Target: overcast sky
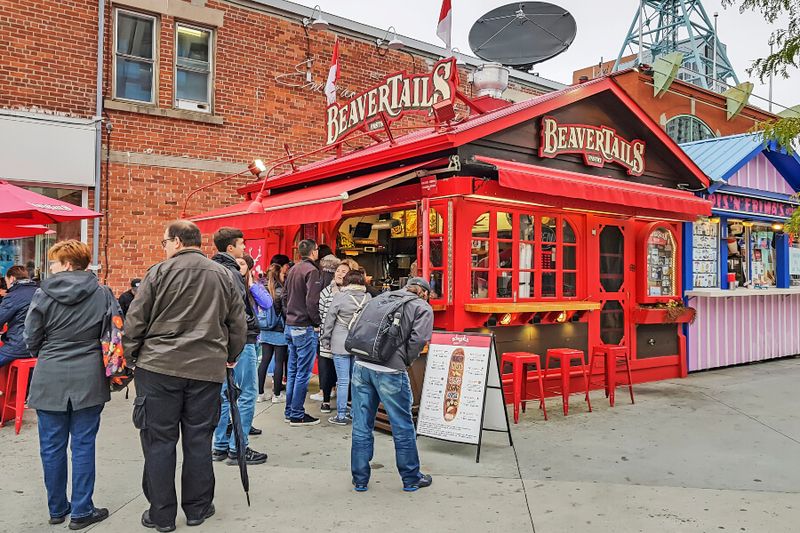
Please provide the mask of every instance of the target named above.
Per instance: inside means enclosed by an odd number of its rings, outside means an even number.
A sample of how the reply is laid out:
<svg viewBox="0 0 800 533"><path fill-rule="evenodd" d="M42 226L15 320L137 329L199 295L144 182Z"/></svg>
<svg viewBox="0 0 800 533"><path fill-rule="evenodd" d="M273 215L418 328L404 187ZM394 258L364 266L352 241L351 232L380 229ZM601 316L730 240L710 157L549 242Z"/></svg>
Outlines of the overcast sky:
<svg viewBox="0 0 800 533"><path fill-rule="evenodd" d="M566 52L534 67L540 75L564 83L571 83L573 71L599 62L601 57L605 60L616 58L639 3L635 0L550 0L569 10L576 19L578 29L576 39ZM323 11L380 28L396 27L398 33L441 46L442 42L435 36L441 0L293 0L297 3L311 7L318 3ZM768 37L773 29L762 16L754 12L739 13L737 7L722 8L720 0L704 0L703 5L713 22L713 12L719 12L718 27L720 41L727 45L728 55L740 81L752 81L755 85L754 93L765 98L769 95L767 84L750 78L746 71L752 61L769 53ZM451 0L454 14L453 29L453 46L472 55L468 42L468 35L471 25L486 12L510 2L506 0ZM774 77L773 101L788 107L800 104L800 70L789 71L790 78ZM768 103L754 98L751 103L766 109Z"/></svg>

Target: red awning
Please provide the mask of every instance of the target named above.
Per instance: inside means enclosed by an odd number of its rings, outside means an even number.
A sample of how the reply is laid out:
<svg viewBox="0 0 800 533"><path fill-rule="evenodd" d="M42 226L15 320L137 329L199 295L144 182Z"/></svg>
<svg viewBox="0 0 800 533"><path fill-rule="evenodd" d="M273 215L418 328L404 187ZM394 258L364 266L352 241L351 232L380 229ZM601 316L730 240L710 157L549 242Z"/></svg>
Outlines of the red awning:
<svg viewBox="0 0 800 533"><path fill-rule="evenodd" d="M349 199L352 192L363 188L370 194L399 183L391 178L402 177L402 182L415 177L407 174L433 162L427 161L422 163L396 168L322 184L312 185L305 188L268 196L262 202L265 212L257 214L246 213L252 201L247 201L231 206L215 210L191 218L203 232L211 232L223 226L232 226L245 231L279 226L330 221L341 217L343 202Z"/></svg>
<svg viewBox="0 0 800 533"><path fill-rule="evenodd" d="M495 166L498 172L499 183L502 187L542 194L595 202L609 206L620 205L651 213L657 211L670 214L672 218L692 220L699 216L709 216L711 212L711 202L694 196L691 192L584 174L481 156L475 158Z"/></svg>

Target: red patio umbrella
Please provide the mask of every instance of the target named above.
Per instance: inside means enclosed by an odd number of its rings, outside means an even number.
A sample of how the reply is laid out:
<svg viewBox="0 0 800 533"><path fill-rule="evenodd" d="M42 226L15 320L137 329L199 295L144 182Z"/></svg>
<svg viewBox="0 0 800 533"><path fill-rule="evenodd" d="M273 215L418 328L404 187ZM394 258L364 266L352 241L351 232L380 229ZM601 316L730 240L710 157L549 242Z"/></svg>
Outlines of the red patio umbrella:
<svg viewBox="0 0 800 533"><path fill-rule="evenodd" d="M48 224L99 217L103 214L55 199L50 198L0 180L0 197L2 201L0 205L0 227Z"/></svg>
<svg viewBox="0 0 800 533"><path fill-rule="evenodd" d="M4 223L0 225L0 239L13 239L29 237L45 234L53 234L56 232L50 229L46 226L42 225L11 226Z"/></svg>

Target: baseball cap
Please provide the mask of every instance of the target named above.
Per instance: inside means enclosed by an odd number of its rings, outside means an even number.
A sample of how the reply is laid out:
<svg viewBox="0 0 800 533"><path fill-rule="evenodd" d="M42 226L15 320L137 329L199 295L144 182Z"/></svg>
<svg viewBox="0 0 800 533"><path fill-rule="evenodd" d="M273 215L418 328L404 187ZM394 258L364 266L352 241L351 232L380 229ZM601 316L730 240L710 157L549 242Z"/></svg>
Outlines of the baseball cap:
<svg viewBox="0 0 800 533"><path fill-rule="evenodd" d="M410 286L414 285L418 286L422 288L430 294L431 290L429 283L423 278L419 277L411 277L408 281L406 286Z"/></svg>
<svg viewBox="0 0 800 533"><path fill-rule="evenodd" d="M142 280L139 278L135 278L131 280L130 284L132 288L138 288L140 285Z"/></svg>

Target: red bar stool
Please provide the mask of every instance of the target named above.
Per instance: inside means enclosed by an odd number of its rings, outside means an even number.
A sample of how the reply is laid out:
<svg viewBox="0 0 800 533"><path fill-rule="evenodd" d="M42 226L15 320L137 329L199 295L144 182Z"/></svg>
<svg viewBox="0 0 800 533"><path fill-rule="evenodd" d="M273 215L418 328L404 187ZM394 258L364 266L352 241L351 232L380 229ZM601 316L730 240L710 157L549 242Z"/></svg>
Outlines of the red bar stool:
<svg viewBox="0 0 800 533"><path fill-rule="evenodd" d="M19 434L21 427L29 379L32 369L36 366L37 358L26 358L24 359L17 359L8 365L8 373L6 381L2 404L2 412L0 412L0 428L7 420L15 419L15 433Z"/></svg>
<svg viewBox="0 0 800 533"><path fill-rule="evenodd" d="M594 371L596 358L600 357L603 359L604 375L604 385L606 397L609 398L610 406L615 406L615 388L626 383L617 384L616 376L618 364L623 363L626 371L628 380L627 384L632 404L635 404L632 383L632 379L630 359L630 352L627 346L601 344L593 347L591 352L589 366L590 375Z"/></svg>
<svg viewBox="0 0 800 533"><path fill-rule="evenodd" d="M531 365L535 366L539 388L539 407L543 410L544 420L548 420L544 399L544 392L540 361L540 355L526 352L507 352L502 355L501 360L501 368L507 363L512 364L512 380L513 396L514 424L518 423L520 407L521 404L523 413L525 412L527 400L527 378L528 376L527 365Z"/></svg>
<svg viewBox="0 0 800 533"><path fill-rule="evenodd" d="M565 348L547 349L544 373L544 378L546 381L550 368L550 362L553 358L559 360L561 379L561 391L563 406L563 413L567 417L569 408L570 382L570 377L571 369L575 366L580 366L581 371L584 379L585 389L585 401L587 402L589 413L592 409L589 394L589 378L584 358L584 352L580 350ZM574 361L579 361L579 365L573 365Z"/></svg>

